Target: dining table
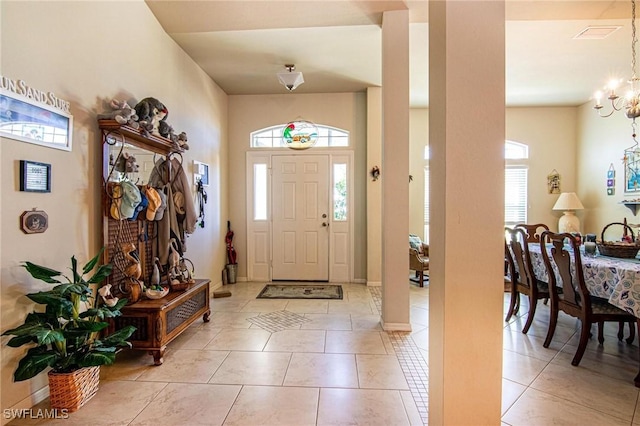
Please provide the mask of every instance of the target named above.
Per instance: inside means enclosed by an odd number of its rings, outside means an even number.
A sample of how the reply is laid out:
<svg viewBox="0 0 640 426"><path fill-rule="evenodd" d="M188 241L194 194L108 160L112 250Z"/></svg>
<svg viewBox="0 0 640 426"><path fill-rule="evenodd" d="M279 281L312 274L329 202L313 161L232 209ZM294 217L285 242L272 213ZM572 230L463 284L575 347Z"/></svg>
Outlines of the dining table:
<svg viewBox="0 0 640 426"><path fill-rule="evenodd" d="M631 314L636 317L640 339L640 258L618 258L606 256L597 253L593 255L585 254L583 245L580 247L581 259L585 284L590 294L594 296L606 299L611 304ZM549 282L548 273L541 254L542 245L538 243L529 243L529 249L533 269L537 278L544 282ZM640 369L634 380L635 386L640 387ZM547 243L545 249L550 250L552 245Z"/></svg>

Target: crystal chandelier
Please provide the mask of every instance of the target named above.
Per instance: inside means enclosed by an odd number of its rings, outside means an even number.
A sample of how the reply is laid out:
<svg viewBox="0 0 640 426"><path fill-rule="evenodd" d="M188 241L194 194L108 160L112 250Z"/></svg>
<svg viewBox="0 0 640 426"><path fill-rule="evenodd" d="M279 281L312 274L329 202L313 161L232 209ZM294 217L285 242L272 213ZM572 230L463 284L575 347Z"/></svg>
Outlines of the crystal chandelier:
<svg viewBox="0 0 640 426"><path fill-rule="evenodd" d="M603 115L601 111L604 108L600 101L603 95L601 91L595 94L596 104L594 107L600 116L605 118L611 116L615 111L619 111L625 108L627 117L635 120L640 114L640 80L636 75L636 45L637 41L635 20L636 16L635 0L631 0L632 14L631 24L632 32L632 40L631 44L632 62L631 60L632 77L628 81L629 85L629 89L625 97L621 98L615 91L622 80L612 80L607 86L608 94L607 98L611 103L612 110L607 114Z"/></svg>

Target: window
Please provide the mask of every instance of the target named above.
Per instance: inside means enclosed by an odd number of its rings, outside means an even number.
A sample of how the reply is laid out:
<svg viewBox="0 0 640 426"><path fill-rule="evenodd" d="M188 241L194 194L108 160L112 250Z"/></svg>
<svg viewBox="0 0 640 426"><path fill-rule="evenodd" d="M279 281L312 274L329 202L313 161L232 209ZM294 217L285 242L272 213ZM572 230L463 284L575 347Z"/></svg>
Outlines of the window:
<svg viewBox="0 0 640 426"><path fill-rule="evenodd" d="M281 124L252 132L250 144L251 148L287 148L282 140L282 133L286 124ZM316 124L318 131L318 139L314 147L349 147L349 132L341 129Z"/></svg>
<svg viewBox="0 0 640 426"><path fill-rule="evenodd" d="M267 220L267 183L268 171L267 164L261 164L259 163L254 165L254 220Z"/></svg>
<svg viewBox="0 0 640 426"><path fill-rule="evenodd" d="M505 226L512 226L518 223L527 223L528 187L528 167L527 162L529 155L527 145L512 141L505 141L505 159L506 163L505 174ZM424 241L429 242L429 169L426 165L424 173L425 173L424 182L425 194L424 209ZM428 159L428 150L425 146L425 159Z"/></svg>
<svg viewBox="0 0 640 426"><path fill-rule="evenodd" d="M505 146L505 160L506 164L505 177L505 226L512 226L518 223L527 223L528 187L528 167L527 162L529 154L527 145L512 141L506 141Z"/></svg>
<svg viewBox="0 0 640 426"><path fill-rule="evenodd" d="M333 165L333 202L334 206L333 213L333 217L335 221L347 221L347 178L346 174L348 165L337 163Z"/></svg>

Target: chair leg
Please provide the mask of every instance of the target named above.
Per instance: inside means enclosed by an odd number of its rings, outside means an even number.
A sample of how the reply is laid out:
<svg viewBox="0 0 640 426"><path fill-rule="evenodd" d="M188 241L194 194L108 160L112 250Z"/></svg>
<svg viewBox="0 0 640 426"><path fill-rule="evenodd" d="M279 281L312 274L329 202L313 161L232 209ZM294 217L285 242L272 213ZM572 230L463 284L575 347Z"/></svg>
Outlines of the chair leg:
<svg viewBox="0 0 640 426"><path fill-rule="evenodd" d="M600 344L603 344L604 342L604 338L603 331L604 323L605 322L602 321L598 322L598 340Z"/></svg>
<svg viewBox="0 0 640 426"><path fill-rule="evenodd" d="M635 328L636 326L635 321L630 321L628 322L629 326L629 329L630 333L628 339L627 337L626 341L628 344L634 343L633 342L635 338Z"/></svg>
<svg viewBox="0 0 640 426"><path fill-rule="evenodd" d="M548 330L547 335L543 344L543 347L548 348L550 344L554 334L557 322L558 316L558 311L556 307L555 309L552 302L551 306L549 326Z"/></svg>
<svg viewBox="0 0 640 426"><path fill-rule="evenodd" d="M420 270L419 273L419 281L420 281L419 285L420 287L424 287L424 282L423 284L424 276L424 271Z"/></svg>
<svg viewBox="0 0 640 426"><path fill-rule="evenodd" d="M625 322L623 321L619 321L618 325L619 325L617 336L619 341L622 341L624 337L624 328Z"/></svg>
<svg viewBox="0 0 640 426"><path fill-rule="evenodd" d="M534 298L530 293L529 298L529 306L530 304L527 320L522 330L522 333L525 334L527 333L533 321L537 305L537 298Z"/></svg>
<svg viewBox="0 0 640 426"><path fill-rule="evenodd" d="M586 346L588 342L590 334L590 324L582 320L581 328L581 332L579 345L575 355L571 363L574 366L578 366L583 356L586 349Z"/></svg>
<svg viewBox="0 0 640 426"><path fill-rule="evenodd" d="M519 293L515 292L512 289L511 294L509 308L508 312L505 319L505 322L508 322L511 318L514 313L517 312L516 305L516 303L519 299Z"/></svg>

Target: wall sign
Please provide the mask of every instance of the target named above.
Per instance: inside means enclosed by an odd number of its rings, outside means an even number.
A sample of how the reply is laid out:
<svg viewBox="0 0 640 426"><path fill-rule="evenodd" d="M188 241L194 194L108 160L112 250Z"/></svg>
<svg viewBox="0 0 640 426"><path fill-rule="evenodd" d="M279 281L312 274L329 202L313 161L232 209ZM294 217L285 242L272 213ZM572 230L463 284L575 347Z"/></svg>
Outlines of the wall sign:
<svg viewBox="0 0 640 426"><path fill-rule="evenodd" d="M44 92L30 87L22 80L12 80L0 75L0 136L35 144L70 151L73 126L73 118L70 113L69 102L59 98L51 92Z"/></svg>
<svg viewBox="0 0 640 426"><path fill-rule="evenodd" d="M20 191L33 192L51 192L51 164L22 160L20 160Z"/></svg>

